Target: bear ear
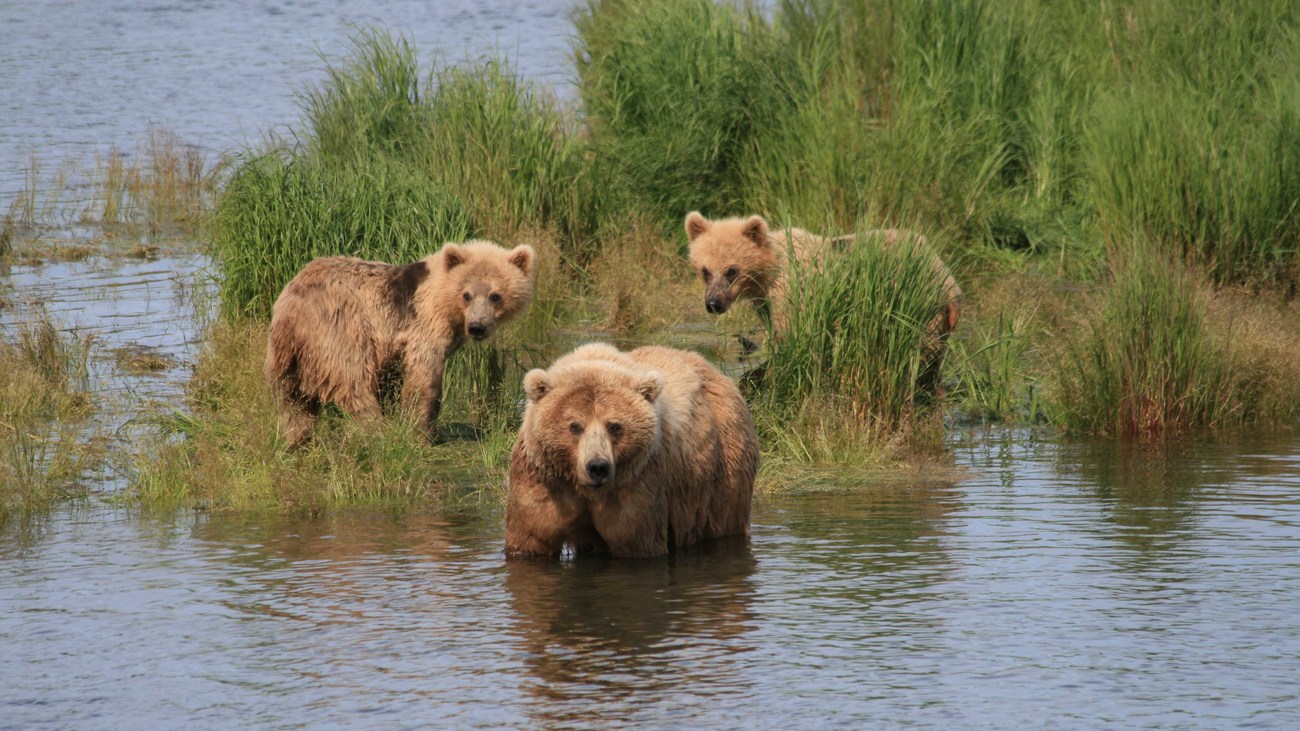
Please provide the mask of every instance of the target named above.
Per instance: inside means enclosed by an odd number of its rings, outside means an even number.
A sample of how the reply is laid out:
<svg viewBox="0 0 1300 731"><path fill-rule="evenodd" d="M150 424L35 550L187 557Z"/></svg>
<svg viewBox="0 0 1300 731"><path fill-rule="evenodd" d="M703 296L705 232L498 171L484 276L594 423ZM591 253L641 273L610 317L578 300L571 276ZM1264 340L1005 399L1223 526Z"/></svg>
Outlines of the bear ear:
<svg viewBox="0 0 1300 731"><path fill-rule="evenodd" d="M449 271L465 262L466 255L463 249L459 246L452 243L447 243L442 249L443 262L445 270Z"/></svg>
<svg viewBox="0 0 1300 731"><path fill-rule="evenodd" d="M533 402L538 402L553 389L548 373L542 369L532 369L525 375L523 383L526 395L529 400Z"/></svg>
<svg viewBox="0 0 1300 731"><path fill-rule="evenodd" d="M754 215L745 221L742 227L742 235L756 244L762 246L767 246L768 230L767 225L764 219L758 215Z"/></svg>
<svg viewBox="0 0 1300 731"><path fill-rule="evenodd" d="M535 260L535 251L531 246L524 244L516 247L508 253L508 262L518 268L527 276L531 276L533 271L533 267Z"/></svg>
<svg viewBox="0 0 1300 731"><path fill-rule="evenodd" d="M693 242L700 235L709 230L711 223L697 211L692 211L686 216L685 223L685 227L688 238L688 242Z"/></svg>
<svg viewBox="0 0 1300 731"><path fill-rule="evenodd" d="M657 371L652 371L647 374L635 389L649 402L654 403L664 389L666 384L663 375Z"/></svg>

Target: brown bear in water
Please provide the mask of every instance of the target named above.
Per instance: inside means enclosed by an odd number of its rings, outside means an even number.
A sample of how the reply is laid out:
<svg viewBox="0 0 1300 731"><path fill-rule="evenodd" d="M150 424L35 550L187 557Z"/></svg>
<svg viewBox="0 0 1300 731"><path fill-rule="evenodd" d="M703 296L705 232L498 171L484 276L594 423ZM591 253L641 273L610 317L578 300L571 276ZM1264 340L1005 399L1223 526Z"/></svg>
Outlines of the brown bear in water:
<svg viewBox="0 0 1300 731"><path fill-rule="evenodd" d="M651 346L624 353L608 345L589 343L555 362L549 370L534 369L525 375L524 385L528 401L522 426L511 456L505 549L508 556L558 556L567 544L575 551L606 551L617 557L661 556L678 547L717 537L748 534L751 499L758 462L758 441L748 410L734 383L696 353Z"/></svg>
<svg viewBox="0 0 1300 731"><path fill-rule="evenodd" d="M381 385L391 377L400 377L402 405L417 414L431 439L441 403L443 375L447 358L469 337L479 341L491 336L496 326L524 309L531 299L535 252L528 244L508 250L488 241L476 241L446 245L438 252L410 265L393 265L340 256L315 259L288 283L274 305L264 371L279 406L281 429L291 449L301 444L309 435L323 404L333 402L356 418L370 419L381 415Z"/></svg>
<svg viewBox="0 0 1300 731"><path fill-rule="evenodd" d="M785 268L790 254L802 264L813 264L823 255L856 243L856 236L825 237L796 228L769 232L766 221L759 216L710 220L697 212L690 212L685 220L690 260L705 285L705 309L712 314L725 313L738 298L749 299L761 313L770 315L773 328L779 332L785 324L786 281ZM938 389L937 377L948 337L955 329L959 319L962 290L942 259L931 253L933 268L946 290L946 302L928 325L931 343L927 348L925 382ZM888 250L904 242L923 247L928 245L924 237L901 229L879 229L864 236L879 239Z"/></svg>

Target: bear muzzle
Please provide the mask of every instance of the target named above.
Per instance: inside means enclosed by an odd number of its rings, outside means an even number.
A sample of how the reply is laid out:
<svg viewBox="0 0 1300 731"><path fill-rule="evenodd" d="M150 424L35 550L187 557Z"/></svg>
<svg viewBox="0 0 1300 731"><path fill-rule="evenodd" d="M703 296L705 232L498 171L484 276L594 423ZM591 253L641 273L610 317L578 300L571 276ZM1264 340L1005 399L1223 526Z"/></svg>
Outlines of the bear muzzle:
<svg viewBox="0 0 1300 731"><path fill-rule="evenodd" d="M706 298L705 304L707 312L711 314L723 314L727 309L727 305L721 298L715 297Z"/></svg>
<svg viewBox="0 0 1300 731"><path fill-rule="evenodd" d="M613 468L612 464L609 460L602 458L594 458L587 461L585 465L586 478L583 482L586 487L598 489L604 486L609 480L612 474Z"/></svg>
<svg viewBox="0 0 1300 731"><path fill-rule="evenodd" d="M480 341L485 339L491 335L491 326L482 322L468 322L466 326L467 334L475 340Z"/></svg>

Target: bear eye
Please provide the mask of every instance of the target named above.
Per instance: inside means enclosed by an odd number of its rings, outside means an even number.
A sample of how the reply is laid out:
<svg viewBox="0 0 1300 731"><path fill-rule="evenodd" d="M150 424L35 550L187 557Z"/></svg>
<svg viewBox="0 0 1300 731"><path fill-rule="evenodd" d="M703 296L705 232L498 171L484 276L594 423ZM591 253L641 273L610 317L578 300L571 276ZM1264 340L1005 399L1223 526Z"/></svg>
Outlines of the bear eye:
<svg viewBox="0 0 1300 731"><path fill-rule="evenodd" d="M468 292L464 292L466 293L463 293L462 297L465 302L470 302L472 299L472 294Z"/></svg>
<svg viewBox="0 0 1300 731"><path fill-rule="evenodd" d="M704 281L707 282L711 279L711 275L710 271L706 268L701 268L701 275Z"/></svg>
<svg viewBox="0 0 1300 731"><path fill-rule="evenodd" d="M606 427L609 435L616 438L622 434L623 430L623 426L617 422L609 422Z"/></svg>
<svg viewBox="0 0 1300 731"><path fill-rule="evenodd" d="M500 293L492 293L489 298L492 303L499 303L502 299Z"/></svg>
<svg viewBox="0 0 1300 731"><path fill-rule="evenodd" d="M738 273L737 267L732 267L728 267L725 272L725 275L728 280L734 280Z"/></svg>
<svg viewBox="0 0 1300 731"><path fill-rule="evenodd" d="M572 422L569 426L569 431L574 435L580 435L583 431L582 425L576 422Z"/></svg>

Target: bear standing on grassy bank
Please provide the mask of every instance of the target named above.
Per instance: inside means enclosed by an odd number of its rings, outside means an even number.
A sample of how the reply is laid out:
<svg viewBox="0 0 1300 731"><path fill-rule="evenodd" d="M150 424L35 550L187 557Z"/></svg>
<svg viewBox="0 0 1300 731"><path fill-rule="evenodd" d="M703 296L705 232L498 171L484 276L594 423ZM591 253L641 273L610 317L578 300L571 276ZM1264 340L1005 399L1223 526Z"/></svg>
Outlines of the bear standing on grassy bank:
<svg viewBox="0 0 1300 731"><path fill-rule="evenodd" d="M624 353L608 345L589 343L555 362L549 370L534 369L525 375L524 386L528 400L523 423L511 456L505 551L510 557L559 555L567 543L575 552L602 551L617 557L661 556L678 547L717 537L748 534L751 500L758 463L758 441L748 410L735 385L696 353L651 346Z"/></svg>
<svg viewBox="0 0 1300 731"><path fill-rule="evenodd" d="M323 404L333 402L356 418L367 419L381 416L381 386L400 376L402 407L416 414L432 439L441 401L445 362L469 337L479 341L490 337L498 323L518 314L531 301L535 253L527 244L508 250L487 241L472 241L461 245L447 244L438 252L410 265L393 265L340 256L314 260L289 282L274 305L264 372L278 403L282 433L292 449L308 437Z"/></svg>

